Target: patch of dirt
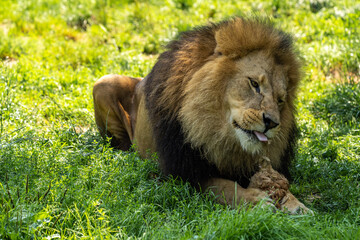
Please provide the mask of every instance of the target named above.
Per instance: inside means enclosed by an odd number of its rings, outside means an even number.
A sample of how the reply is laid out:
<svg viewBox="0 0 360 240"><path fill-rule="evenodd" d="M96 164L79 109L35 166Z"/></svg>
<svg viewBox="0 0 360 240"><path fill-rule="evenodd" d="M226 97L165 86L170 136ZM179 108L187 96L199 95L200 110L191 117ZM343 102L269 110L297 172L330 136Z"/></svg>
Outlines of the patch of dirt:
<svg viewBox="0 0 360 240"><path fill-rule="evenodd" d="M5 35L7 35L9 31L13 24L10 20L5 19L4 21L0 23L0 30L2 30L3 31Z"/></svg>
<svg viewBox="0 0 360 240"><path fill-rule="evenodd" d="M77 134L85 133L86 132L90 130L90 126L75 126L74 129Z"/></svg>
<svg viewBox="0 0 360 240"><path fill-rule="evenodd" d="M15 66L18 62L18 60L14 58L7 56L2 60L2 64L3 63L5 67L10 67L8 68Z"/></svg>
<svg viewBox="0 0 360 240"><path fill-rule="evenodd" d="M326 77L326 82L333 83L348 83L352 82L355 83L359 83L360 81L360 73L352 72L348 72L344 73L341 69L340 67L335 67L329 71L329 73Z"/></svg>

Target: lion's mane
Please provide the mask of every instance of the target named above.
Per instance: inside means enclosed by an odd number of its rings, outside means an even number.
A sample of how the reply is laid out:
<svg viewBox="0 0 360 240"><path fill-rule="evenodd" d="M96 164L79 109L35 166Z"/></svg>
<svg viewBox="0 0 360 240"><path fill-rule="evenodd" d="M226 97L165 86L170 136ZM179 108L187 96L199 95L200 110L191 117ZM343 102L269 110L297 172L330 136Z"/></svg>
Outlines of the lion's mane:
<svg viewBox="0 0 360 240"><path fill-rule="evenodd" d="M229 132L224 123L224 114L223 103L226 81L234 72L233 63L237 60L254 51L263 50L274 56L276 64L283 66L288 69L288 82L286 104L281 114L282 121L281 136L277 141L273 141L267 146L269 158L275 159L272 166L289 178L288 167L293 156L296 128L294 117L294 102L296 90L299 80L299 64L294 51L291 36L275 28L267 21L256 19L246 19L237 17L220 23L198 28L181 34L178 39L168 44L166 51L160 55L157 62L148 76L145 87L146 107L148 111L156 143L156 150L159 155L161 167L164 173L179 177L195 186L200 182L211 177L221 177L238 181L241 185L246 186L249 179L256 169L256 160L259 156L245 152L237 140ZM221 64L214 64L214 59L220 55L224 55L229 59ZM204 68L212 70L205 73Z"/></svg>

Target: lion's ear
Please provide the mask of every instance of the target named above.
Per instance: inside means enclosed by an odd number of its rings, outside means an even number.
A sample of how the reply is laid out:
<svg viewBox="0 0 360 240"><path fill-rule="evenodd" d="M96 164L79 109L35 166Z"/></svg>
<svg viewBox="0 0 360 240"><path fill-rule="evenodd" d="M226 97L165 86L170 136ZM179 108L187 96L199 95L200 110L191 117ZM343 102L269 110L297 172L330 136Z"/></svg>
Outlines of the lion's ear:
<svg viewBox="0 0 360 240"><path fill-rule="evenodd" d="M217 51L215 48L214 55L217 56L221 56L224 54L220 51Z"/></svg>
<svg viewBox="0 0 360 240"><path fill-rule="evenodd" d="M221 28L215 32L215 36L216 46L214 50L214 55L219 55L216 53L221 53L223 55L227 55L228 53L228 52L225 46L225 42L229 41L230 40L225 38L227 38L227 36L222 34L224 32L220 30L222 29Z"/></svg>
<svg viewBox="0 0 360 240"><path fill-rule="evenodd" d="M215 37L216 45L215 52L222 52L226 56L233 58L240 58L245 56L251 52L256 50L267 49L278 49L284 35L286 39L286 35L280 34L273 29L269 26L257 20L245 20L241 18L235 18L227 23L223 27L219 28L215 33Z"/></svg>
<svg viewBox="0 0 360 240"><path fill-rule="evenodd" d="M246 56L249 52L249 46L245 46L252 41L249 37L248 32L245 36L246 27L243 22L242 18L235 18L223 27L218 29L215 33L215 37L216 45L215 52L221 52L222 54L231 58L236 58Z"/></svg>

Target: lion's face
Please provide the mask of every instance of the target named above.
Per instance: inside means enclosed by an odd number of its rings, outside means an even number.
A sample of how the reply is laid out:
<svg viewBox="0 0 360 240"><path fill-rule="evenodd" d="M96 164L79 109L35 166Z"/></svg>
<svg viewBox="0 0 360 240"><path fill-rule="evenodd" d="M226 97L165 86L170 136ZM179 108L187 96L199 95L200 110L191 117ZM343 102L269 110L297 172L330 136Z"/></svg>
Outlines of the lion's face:
<svg viewBox="0 0 360 240"><path fill-rule="evenodd" d="M227 114L227 121L240 143L244 150L250 153L257 153L261 151L264 145L268 143L278 136L282 125L281 118L281 111L285 104L287 83L286 74L286 68L276 64L272 56L268 56L264 51L254 52L242 58L235 63L236 73L228 82L225 94L225 102Z"/></svg>

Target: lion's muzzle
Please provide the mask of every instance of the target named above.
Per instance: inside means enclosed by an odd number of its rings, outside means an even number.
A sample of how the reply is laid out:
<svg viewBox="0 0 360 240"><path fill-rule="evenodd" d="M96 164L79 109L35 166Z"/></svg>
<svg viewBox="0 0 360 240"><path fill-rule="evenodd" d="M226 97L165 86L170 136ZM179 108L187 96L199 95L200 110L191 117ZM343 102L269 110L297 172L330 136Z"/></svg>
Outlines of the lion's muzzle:
<svg viewBox="0 0 360 240"><path fill-rule="evenodd" d="M263 116L263 120L265 125L265 129L264 133L273 128L277 127L280 124L276 122L271 119L271 117L267 116L264 112Z"/></svg>

